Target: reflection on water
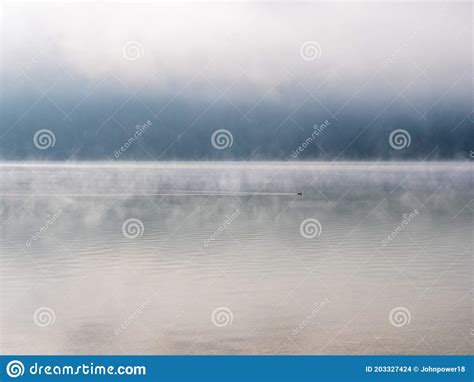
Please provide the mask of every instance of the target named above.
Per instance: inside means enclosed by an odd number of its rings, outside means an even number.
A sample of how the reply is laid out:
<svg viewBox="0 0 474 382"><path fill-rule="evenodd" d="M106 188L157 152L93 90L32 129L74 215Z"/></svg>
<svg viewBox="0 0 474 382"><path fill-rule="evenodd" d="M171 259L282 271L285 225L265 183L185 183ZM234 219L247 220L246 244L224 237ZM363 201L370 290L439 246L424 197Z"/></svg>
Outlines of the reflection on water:
<svg viewBox="0 0 474 382"><path fill-rule="evenodd" d="M0 345L2 353L187 354L262 354L269 353L320 354L469 353L472 345L471 325L473 174L469 164L430 163L252 164L144 164L120 165L1 165L1 320ZM304 231L301 223L308 218L317 231ZM223 195L200 195L200 191L230 193ZM154 195L173 191L179 195ZM245 192L234 196L231 191ZM257 191L267 194L245 194Z"/></svg>

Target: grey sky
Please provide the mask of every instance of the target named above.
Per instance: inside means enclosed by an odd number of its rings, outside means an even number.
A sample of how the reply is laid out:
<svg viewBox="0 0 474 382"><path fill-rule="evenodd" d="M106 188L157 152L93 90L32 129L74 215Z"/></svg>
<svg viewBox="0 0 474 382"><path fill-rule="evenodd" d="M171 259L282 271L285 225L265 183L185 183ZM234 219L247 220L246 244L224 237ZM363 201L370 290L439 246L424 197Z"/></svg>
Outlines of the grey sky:
<svg viewBox="0 0 474 382"><path fill-rule="evenodd" d="M5 158L41 157L67 159L79 149L79 158L110 158L121 141L128 140L136 125L151 119L155 123L137 141L146 146L145 152L138 145L128 153L132 158L189 159L246 159L256 150L258 159L284 159L313 132L314 125L330 121L329 126L302 156L306 159L349 157L385 157L389 132L398 127L413 132L413 146L423 144L405 156L418 159L439 145L451 145L438 153L439 157L463 157L472 140L472 121L468 116L471 109L472 49L471 3L463 3L320 3L195 3L191 2L146 4L130 3L113 4L75 3L6 4L3 11L2 32L2 77L3 83L1 141ZM56 150L38 152L31 144L31 136L40 128L48 128L57 134ZM225 152L216 152L209 144L209 137L217 128L227 128L235 137L234 146ZM367 143L381 144L374 152L368 152ZM105 131L111 138L96 142ZM441 133L451 138L439 141Z"/></svg>

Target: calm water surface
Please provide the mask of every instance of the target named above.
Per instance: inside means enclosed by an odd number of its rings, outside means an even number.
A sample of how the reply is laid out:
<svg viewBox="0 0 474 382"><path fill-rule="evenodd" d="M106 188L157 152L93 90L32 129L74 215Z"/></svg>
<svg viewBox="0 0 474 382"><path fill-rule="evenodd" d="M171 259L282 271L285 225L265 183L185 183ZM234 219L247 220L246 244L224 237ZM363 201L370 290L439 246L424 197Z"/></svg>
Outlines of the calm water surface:
<svg viewBox="0 0 474 382"><path fill-rule="evenodd" d="M5 164L0 165L1 257L1 285L0 348L2 353L66 354L325 354L470 353L472 346L472 272L474 185L472 166L468 163L313 163L131 164ZM304 226L305 219L316 219L320 225Z"/></svg>

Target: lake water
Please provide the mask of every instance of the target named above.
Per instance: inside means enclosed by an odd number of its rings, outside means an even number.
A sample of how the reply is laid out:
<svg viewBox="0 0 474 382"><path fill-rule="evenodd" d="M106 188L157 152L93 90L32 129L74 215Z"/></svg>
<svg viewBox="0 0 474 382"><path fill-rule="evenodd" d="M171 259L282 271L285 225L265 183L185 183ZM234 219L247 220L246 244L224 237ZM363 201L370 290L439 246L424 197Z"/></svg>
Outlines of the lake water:
<svg viewBox="0 0 474 382"><path fill-rule="evenodd" d="M114 163L52 164L4 163L0 165L1 257L1 311L0 348L2 353L69 354L461 354L471 353L474 332L472 324L473 172L470 163L373 163L206 163L152 164Z"/></svg>

